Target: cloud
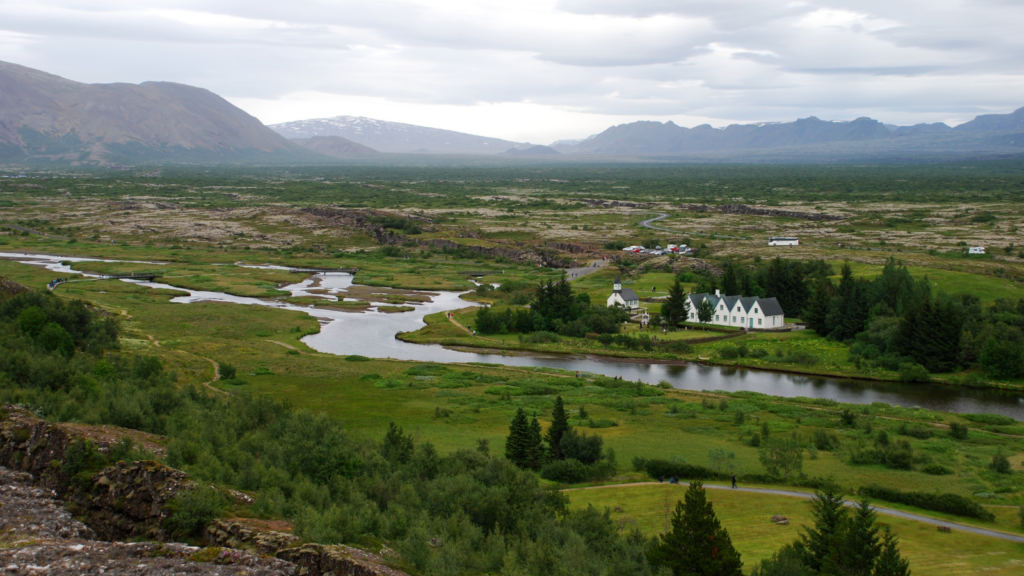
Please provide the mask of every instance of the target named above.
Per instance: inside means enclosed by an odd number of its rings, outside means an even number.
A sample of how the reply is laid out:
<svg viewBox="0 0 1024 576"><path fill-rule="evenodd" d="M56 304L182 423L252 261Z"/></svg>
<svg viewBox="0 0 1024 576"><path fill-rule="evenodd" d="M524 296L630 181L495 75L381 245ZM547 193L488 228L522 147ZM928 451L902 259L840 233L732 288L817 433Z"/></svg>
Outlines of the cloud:
<svg viewBox="0 0 1024 576"><path fill-rule="evenodd" d="M897 124L966 120L978 113L1010 111L1024 105L1024 40L1016 29L1024 18L1024 4L1007 0L901 0L688 0L523 0L513 3L502 0L292 0L284 3L265 0L10 0L0 3L0 58L85 82L166 80L201 86L222 95L267 122L346 114L363 115L537 142L585 136L615 124L641 119L672 120L681 125L787 120L814 115L828 119L850 119L866 115Z"/></svg>

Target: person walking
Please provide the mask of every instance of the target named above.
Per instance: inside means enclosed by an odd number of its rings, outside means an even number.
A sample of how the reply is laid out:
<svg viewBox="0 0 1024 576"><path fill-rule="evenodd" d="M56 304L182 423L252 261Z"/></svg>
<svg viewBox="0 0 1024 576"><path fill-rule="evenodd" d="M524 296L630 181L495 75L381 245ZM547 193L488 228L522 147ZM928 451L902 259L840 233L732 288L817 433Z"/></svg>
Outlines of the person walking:
<svg viewBox="0 0 1024 576"><path fill-rule="evenodd" d="M732 474L731 478L732 482L732 488L735 489L737 488L737 478L735 474Z"/></svg>

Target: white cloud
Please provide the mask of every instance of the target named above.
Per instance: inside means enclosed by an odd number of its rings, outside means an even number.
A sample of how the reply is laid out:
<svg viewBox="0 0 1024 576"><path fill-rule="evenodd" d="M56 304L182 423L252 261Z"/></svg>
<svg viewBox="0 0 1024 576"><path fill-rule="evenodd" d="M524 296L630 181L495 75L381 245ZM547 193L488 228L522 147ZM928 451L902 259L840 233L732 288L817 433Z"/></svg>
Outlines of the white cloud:
<svg viewBox="0 0 1024 576"><path fill-rule="evenodd" d="M1024 40L1017 29L1024 18L1024 4L1009 1L917 0L803 0L522 0L512 3L502 0L290 0L89 0L8 0L0 3L0 58L86 82L166 80L202 86L222 95L267 122L350 114L540 142L588 135L614 124L641 119L672 120L681 125L790 120L811 115L829 119L850 119L865 115L896 123L969 119L979 113L1008 111L1024 105Z"/></svg>

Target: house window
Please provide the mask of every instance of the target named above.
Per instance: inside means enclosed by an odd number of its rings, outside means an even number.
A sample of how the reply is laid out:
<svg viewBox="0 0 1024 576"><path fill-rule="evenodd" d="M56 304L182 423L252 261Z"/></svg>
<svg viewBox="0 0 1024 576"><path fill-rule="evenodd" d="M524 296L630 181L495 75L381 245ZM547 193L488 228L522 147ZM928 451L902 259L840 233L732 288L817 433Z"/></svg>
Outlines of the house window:
<svg viewBox="0 0 1024 576"><path fill-rule="evenodd" d="M761 325L762 324L762 320L760 319L758 319L758 325Z"/></svg>
<svg viewBox="0 0 1024 576"><path fill-rule="evenodd" d="M715 321L719 321L719 315L716 315L715 317Z"/></svg>
<svg viewBox="0 0 1024 576"><path fill-rule="evenodd" d="M754 313L757 313L758 312L756 306L753 310Z"/></svg>
<svg viewBox="0 0 1024 576"><path fill-rule="evenodd" d="M694 319L694 313L691 312L690 315L690 319Z"/></svg>
<svg viewBox="0 0 1024 576"><path fill-rule="evenodd" d="M732 319L733 322L736 322L736 316L733 316Z"/></svg>
<svg viewBox="0 0 1024 576"><path fill-rule="evenodd" d="M741 323L744 323L745 322L745 318L741 317L740 320Z"/></svg>

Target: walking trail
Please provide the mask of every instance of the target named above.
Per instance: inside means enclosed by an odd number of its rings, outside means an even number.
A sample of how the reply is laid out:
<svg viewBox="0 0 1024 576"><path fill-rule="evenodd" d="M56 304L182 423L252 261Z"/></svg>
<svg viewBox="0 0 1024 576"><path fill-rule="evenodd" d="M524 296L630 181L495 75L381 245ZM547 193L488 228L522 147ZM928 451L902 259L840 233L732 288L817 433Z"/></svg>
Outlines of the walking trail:
<svg viewBox="0 0 1024 576"><path fill-rule="evenodd" d="M1024 543L1024 536L957 523L876 505L870 506L876 513L921 522L927 524L1009 541L1019 543ZM742 492L783 496L806 499L812 499L815 494L801 491L761 488L749 488L739 487L734 490ZM587 487L563 490L567 492L572 491L651 485L663 484L656 482L639 482L623 484ZM705 489L726 490L733 490L729 486L705 484ZM856 502L848 500L844 502L846 506L854 506ZM687 485L682 483L679 485L684 487Z"/></svg>

